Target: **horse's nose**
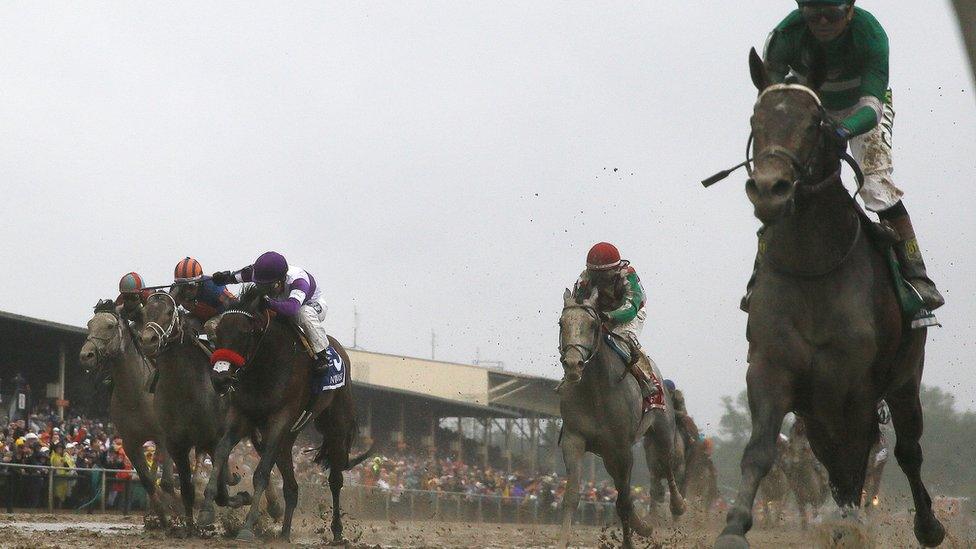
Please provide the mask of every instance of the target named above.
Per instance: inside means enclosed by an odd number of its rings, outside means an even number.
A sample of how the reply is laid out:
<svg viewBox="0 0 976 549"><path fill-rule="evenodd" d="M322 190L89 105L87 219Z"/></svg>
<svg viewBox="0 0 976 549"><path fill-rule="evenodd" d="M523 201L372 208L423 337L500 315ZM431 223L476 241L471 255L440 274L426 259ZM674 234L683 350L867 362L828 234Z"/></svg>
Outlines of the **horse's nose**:
<svg viewBox="0 0 976 549"><path fill-rule="evenodd" d="M794 192L794 183L778 171L773 171L762 173L757 170L746 183L746 193L755 208L755 215L761 220L765 222L771 221L781 214L792 199Z"/></svg>
<svg viewBox="0 0 976 549"><path fill-rule="evenodd" d="M149 331L142 333L140 337L140 343L144 350L152 349L156 347L158 343L159 339L158 335L155 332Z"/></svg>
<svg viewBox="0 0 976 549"><path fill-rule="evenodd" d="M95 358L95 353L89 346L85 345L80 351L79 356L79 360L82 365L89 366L94 362Z"/></svg>
<svg viewBox="0 0 976 549"><path fill-rule="evenodd" d="M567 383L576 383L580 381L582 376L582 361L576 361L574 362L564 363L565 374L564 378Z"/></svg>

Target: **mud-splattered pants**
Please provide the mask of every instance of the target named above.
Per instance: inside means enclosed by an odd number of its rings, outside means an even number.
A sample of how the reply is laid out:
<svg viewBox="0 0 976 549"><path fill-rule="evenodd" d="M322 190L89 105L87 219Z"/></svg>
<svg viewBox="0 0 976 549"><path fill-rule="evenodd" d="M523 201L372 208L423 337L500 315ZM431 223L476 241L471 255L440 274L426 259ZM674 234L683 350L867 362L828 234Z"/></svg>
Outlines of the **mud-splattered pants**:
<svg viewBox="0 0 976 549"><path fill-rule="evenodd" d="M850 140L851 153L862 169L865 179L860 195L867 209L874 212L883 211L895 205L901 200L903 193L892 181L893 164L892 159L892 145L893 123L895 113L892 106L890 90L883 105L881 121L875 128ZM856 106L848 110L828 112L835 119L842 120L854 112L858 107Z"/></svg>
<svg viewBox="0 0 976 549"><path fill-rule="evenodd" d="M314 352L318 353L326 349L329 344L328 336L325 330L324 323L328 307L323 300L318 300L307 303L301 307L297 318L298 322L305 334Z"/></svg>

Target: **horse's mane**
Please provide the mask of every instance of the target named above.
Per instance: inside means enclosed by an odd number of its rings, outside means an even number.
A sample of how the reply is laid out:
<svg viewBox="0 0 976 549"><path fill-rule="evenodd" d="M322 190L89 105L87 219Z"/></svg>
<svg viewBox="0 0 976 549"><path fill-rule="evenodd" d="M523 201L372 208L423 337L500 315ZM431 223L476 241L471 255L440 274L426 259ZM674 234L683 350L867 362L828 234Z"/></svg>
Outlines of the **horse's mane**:
<svg viewBox="0 0 976 549"><path fill-rule="evenodd" d="M93 309L94 313L109 313L116 314L116 307L114 302L110 299L100 299L96 304Z"/></svg>
<svg viewBox="0 0 976 549"><path fill-rule="evenodd" d="M254 284L246 284L240 294L237 302L227 307L226 311L239 311L249 313L255 313L262 299L266 294L265 290Z"/></svg>

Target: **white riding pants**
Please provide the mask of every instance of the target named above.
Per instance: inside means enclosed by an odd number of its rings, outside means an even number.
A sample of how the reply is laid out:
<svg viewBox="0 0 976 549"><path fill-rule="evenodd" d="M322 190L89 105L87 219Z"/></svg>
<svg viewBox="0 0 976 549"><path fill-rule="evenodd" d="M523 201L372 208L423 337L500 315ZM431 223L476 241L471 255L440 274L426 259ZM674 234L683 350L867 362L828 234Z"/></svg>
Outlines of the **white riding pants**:
<svg viewBox="0 0 976 549"><path fill-rule="evenodd" d="M325 350L329 344L328 336L325 330L324 322L328 308L324 300L319 299L318 301L311 301L300 308L299 314L297 319L299 324L304 332L314 352L318 353Z"/></svg>
<svg viewBox="0 0 976 549"><path fill-rule="evenodd" d="M874 212L883 211L895 205L902 199L903 193L893 182L892 143L894 112L890 101L882 104L882 118L879 124L869 131L853 138L849 142L852 157L859 163L864 175L864 184L859 193L867 209ZM853 113L859 106L842 111L831 111L829 114L836 119L843 119Z"/></svg>
<svg viewBox="0 0 976 549"><path fill-rule="evenodd" d="M611 330L614 334L626 338L634 343L638 349L641 347L640 343L638 339L643 330L646 318L646 313L644 308L639 309L636 317L628 322L614 326Z"/></svg>

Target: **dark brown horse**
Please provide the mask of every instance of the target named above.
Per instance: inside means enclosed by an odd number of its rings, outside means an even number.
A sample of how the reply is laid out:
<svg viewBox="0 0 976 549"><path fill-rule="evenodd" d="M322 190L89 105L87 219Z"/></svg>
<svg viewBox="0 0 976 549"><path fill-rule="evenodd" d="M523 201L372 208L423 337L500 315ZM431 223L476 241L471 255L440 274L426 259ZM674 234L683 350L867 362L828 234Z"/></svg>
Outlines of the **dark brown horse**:
<svg viewBox="0 0 976 549"><path fill-rule="evenodd" d="M186 526L192 530L195 493L192 481L190 451L195 450L198 455L205 453L213 458L215 448L223 433L223 420L226 408L221 402L211 382L209 355L170 294L161 291L149 295L143 313L145 322L140 335L140 344L144 353L153 359L159 376L155 386L154 409L162 427L163 445L175 464L180 481L180 491L184 505ZM238 507L249 500L247 493L230 499L227 491L228 473L226 467L221 470L222 475L217 501L220 506ZM273 512L276 502L270 499L268 503Z"/></svg>
<svg viewBox="0 0 976 549"><path fill-rule="evenodd" d="M767 226L760 243L759 269L747 320L749 344L747 382L753 432L741 460L742 484L716 547L747 547L745 535L752 525L752 506L758 486L776 459L776 442L784 416L791 410L804 419L813 452L827 470L835 502L848 515L859 506L870 448L878 436L876 404L885 397L889 403L897 436L895 455L910 484L915 504L915 536L924 546L939 546L946 532L933 513L930 497L920 477L922 412L918 394L923 369L926 329L912 330L903 317L886 256L867 238L868 229L840 178L840 151L825 130L826 116L816 91L824 80L823 64L808 75L808 86L771 83L761 58L753 51L750 57L751 74L760 94L751 120L755 149L754 167L745 189L759 219Z"/></svg>
<svg viewBox="0 0 976 549"><path fill-rule="evenodd" d="M231 403L226 420L226 433L218 445L214 461L214 470L205 492L205 501L199 515L200 527L214 522L214 499L218 486L215 480L226 466L227 457L242 437L256 429L260 433L264 448L260 461L253 474L254 501L258 501L267 487L272 467L276 465L283 479L285 510L281 537L289 540L293 513L298 500L298 486L294 471L292 448L304 422L303 413L312 396L311 358L295 328L283 319L273 317L265 307L261 287L253 286L243 293L240 304L222 315L217 326L217 343L223 350L232 352L243 359L237 374L238 381L230 395ZM329 482L333 500L332 533L336 542L342 541L340 494L343 484L343 472L366 459L368 452L351 459L349 453L358 430L351 390L351 361L339 342L329 339L342 360L346 371L346 384L338 389L320 393L312 409L315 427L323 435L323 444L314 460L330 469ZM241 540L254 540L253 528L258 516L258 507L253 504L237 537Z"/></svg>

